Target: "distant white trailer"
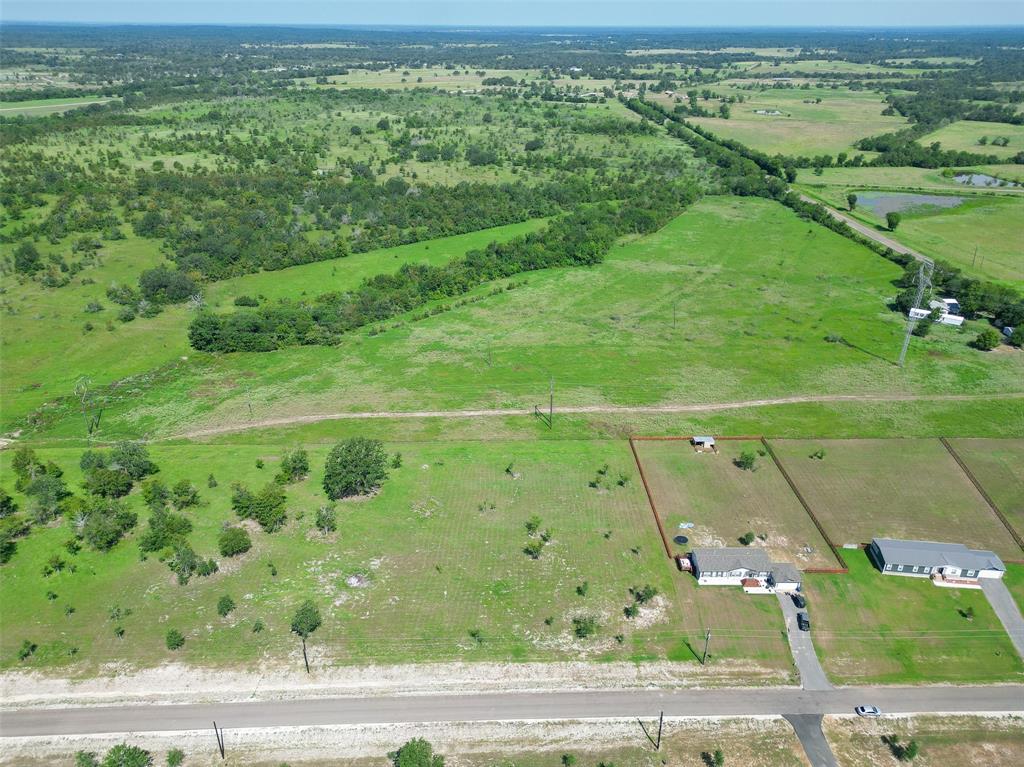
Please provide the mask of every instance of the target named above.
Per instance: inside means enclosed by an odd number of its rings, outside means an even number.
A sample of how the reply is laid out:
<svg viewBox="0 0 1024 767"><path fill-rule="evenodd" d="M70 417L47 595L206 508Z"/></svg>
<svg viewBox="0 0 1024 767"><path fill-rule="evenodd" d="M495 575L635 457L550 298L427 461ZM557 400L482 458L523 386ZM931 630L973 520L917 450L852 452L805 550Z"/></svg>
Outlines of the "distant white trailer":
<svg viewBox="0 0 1024 767"><path fill-rule="evenodd" d="M943 313L934 321L938 323L958 327L964 324L965 318L961 316L953 314ZM911 319L920 320L928 318L930 316L932 309L915 308L911 308L907 314Z"/></svg>

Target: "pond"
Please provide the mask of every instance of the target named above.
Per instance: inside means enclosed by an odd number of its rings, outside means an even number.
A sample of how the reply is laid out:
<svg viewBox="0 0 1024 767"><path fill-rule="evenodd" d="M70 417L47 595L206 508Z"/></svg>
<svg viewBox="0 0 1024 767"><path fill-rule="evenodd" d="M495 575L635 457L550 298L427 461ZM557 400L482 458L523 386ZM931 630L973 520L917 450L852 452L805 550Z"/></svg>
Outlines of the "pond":
<svg viewBox="0 0 1024 767"><path fill-rule="evenodd" d="M1018 187L1018 183L998 178L987 174L977 173L961 173L954 176L954 180L965 185L977 187Z"/></svg>
<svg viewBox="0 0 1024 767"><path fill-rule="evenodd" d="M911 211L926 211L933 209L953 208L963 203L965 198L954 196L920 194L910 193L870 192L857 192L857 206L866 208L876 215L882 217L891 212L904 213Z"/></svg>

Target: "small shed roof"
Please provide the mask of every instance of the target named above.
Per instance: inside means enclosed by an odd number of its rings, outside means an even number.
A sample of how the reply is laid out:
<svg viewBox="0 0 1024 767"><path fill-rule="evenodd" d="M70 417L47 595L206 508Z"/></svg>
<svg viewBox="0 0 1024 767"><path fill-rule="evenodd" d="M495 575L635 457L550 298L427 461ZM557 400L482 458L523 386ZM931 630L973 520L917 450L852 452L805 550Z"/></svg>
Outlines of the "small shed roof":
<svg viewBox="0 0 1024 767"><path fill-rule="evenodd" d="M992 570L1005 571L1005 565L993 551L968 549L965 544L878 538L872 540L886 563L936 567L949 566L972 570Z"/></svg>
<svg viewBox="0 0 1024 767"><path fill-rule="evenodd" d="M705 444L715 444L715 439L711 436L694 436L692 439L694 443Z"/></svg>

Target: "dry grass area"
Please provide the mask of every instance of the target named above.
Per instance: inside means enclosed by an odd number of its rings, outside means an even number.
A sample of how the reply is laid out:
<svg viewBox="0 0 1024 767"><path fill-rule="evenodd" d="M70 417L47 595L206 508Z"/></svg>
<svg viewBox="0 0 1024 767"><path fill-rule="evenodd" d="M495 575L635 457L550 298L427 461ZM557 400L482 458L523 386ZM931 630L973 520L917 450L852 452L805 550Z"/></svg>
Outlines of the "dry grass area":
<svg viewBox="0 0 1024 767"><path fill-rule="evenodd" d="M913 738L920 746L919 756L912 762L917 767L957 767L969 765L985 765L989 767L1007 767L1024 763L1024 718L1018 716L984 717L917 716L868 720L845 717L826 717L823 728L840 764L846 766L874 765L878 767L905 764L897 758L899 746L904 746ZM894 735L897 740L895 749L888 744Z"/></svg>
<svg viewBox="0 0 1024 767"><path fill-rule="evenodd" d="M873 536L956 542L992 550L1009 559L1019 559L1022 553L979 493L938 439L893 439L884 440L772 440L773 449L836 545L869 542ZM819 450L824 450L823 459L810 457Z"/></svg>
<svg viewBox="0 0 1024 767"><path fill-rule="evenodd" d="M175 747L185 750L187 767L277 767L285 763L293 767L322 767L344 765L355 767L388 767L392 763L386 755L413 737L427 738L449 767L481 767L496 765L531 767L552 767L559 764L564 753L574 755L577 765L613 764L617 767L658 767L666 763L683 767L705 767L705 756L721 748L728 764L749 767L806 767L807 762L792 728L782 718L746 719L666 719L661 752L654 752L635 719L566 721L346 726L227 731L227 758L221 761L211 732L144 734L128 740L153 752L155 764L163 764L166 751ZM85 749L101 753L122 739L97 737L81 739L61 738L13 743L0 758L0 765L28 767L71 764L76 750Z"/></svg>
<svg viewBox="0 0 1024 767"><path fill-rule="evenodd" d="M749 531L758 536L753 545L766 548L774 559L791 562L802 568L838 566L826 543L769 456L760 454L765 448L757 441L719 441L717 453L697 453L687 441L641 441L635 443L657 507L670 537L685 535L690 541L676 546L681 553L698 546L738 546L739 538ZM743 452L754 453L757 459L753 470L743 470L734 463ZM694 523L694 528L680 529L679 524Z"/></svg>
<svg viewBox="0 0 1024 767"><path fill-rule="evenodd" d="M949 441L982 486L1019 534L1024 536L1024 439L957 439ZM1016 559L1024 558L1024 554L1018 553Z"/></svg>

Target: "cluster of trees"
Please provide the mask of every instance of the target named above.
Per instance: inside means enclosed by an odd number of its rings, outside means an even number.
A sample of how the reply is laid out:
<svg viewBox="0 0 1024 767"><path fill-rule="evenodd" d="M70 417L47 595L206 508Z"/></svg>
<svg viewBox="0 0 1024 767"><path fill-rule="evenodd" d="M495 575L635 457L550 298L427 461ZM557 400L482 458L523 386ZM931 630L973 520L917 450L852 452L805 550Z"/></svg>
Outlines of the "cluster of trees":
<svg viewBox="0 0 1024 767"><path fill-rule="evenodd" d="M503 243L491 243L486 249L471 251L442 267L420 264L404 264L396 274L381 274L367 280L354 292L323 294L311 303L288 303L220 315L209 312L198 313L189 326L189 337L192 347L200 351L267 351L292 345L336 343L339 334L407 312L432 300L458 296L482 283L537 269L598 264L617 237L624 234L653 232L696 197L696 191L686 182L654 188L633 189L631 198L616 204L605 203L590 206L553 222L543 230Z"/></svg>

